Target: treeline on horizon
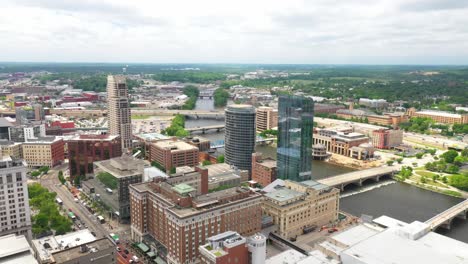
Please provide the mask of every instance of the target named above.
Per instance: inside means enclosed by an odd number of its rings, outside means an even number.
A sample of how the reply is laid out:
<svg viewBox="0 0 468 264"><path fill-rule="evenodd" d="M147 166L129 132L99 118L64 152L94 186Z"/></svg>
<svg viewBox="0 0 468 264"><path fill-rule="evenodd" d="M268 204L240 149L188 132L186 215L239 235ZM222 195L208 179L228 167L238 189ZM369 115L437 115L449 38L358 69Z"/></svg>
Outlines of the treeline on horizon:
<svg viewBox="0 0 468 264"><path fill-rule="evenodd" d="M377 99L382 98L392 102L397 100L416 101L425 106L431 103L434 97L438 98L445 103L468 104L468 66L413 66L409 65L395 66L347 65L254 65L232 64L138 64L127 67L127 74L137 73L152 74L147 77L164 82L177 81L187 83L200 84L218 82L221 87L226 89L235 85L239 85L263 88L269 88L277 86L291 86L296 91L301 91L307 94L329 98L356 99L365 97ZM0 72L26 72L39 69L49 71L54 73L38 78L42 82L59 79L59 83L68 83L79 89L97 91L105 91L105 75L109 73L121 73L124 65L118 64L17 64L13 63L6 66L0 63ZM303 73L298 75L288 75L290 77L246 80L227 80L227 74L240 74L257 69L284 71L291 73ZM128 84L131 89L140 84L136 81L128 79ZM440 74L428 75L421 75L425 71L434 71ZM199 68L201 70L169 70L167 69Z"/></svg>

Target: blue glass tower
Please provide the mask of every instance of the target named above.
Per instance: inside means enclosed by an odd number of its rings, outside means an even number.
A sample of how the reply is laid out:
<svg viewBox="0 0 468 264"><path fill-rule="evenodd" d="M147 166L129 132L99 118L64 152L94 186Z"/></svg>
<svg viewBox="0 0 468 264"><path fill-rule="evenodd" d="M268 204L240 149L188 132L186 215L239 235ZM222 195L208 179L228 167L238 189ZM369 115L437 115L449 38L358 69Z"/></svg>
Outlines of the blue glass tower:
<svg viewBox="0 0 468 264"><path fill-rule="evenodd" d="M280 96L279 100L278 127L278 137L277 160L278 178L298 181L302 181L311 179L312 145L313 123L314 103L312 99L298 96Z"/></svg>

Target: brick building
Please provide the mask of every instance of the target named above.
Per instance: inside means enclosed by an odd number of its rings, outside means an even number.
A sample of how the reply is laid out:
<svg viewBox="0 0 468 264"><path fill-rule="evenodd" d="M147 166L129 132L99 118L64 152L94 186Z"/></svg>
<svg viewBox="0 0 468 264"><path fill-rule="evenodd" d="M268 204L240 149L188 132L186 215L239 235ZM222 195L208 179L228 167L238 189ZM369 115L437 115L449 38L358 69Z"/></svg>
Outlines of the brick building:
<svg viewBox="0 0 468 264"><path fill-rule="evenodd" d="M377 130L373 131L372 136L372 143L375 148L382 149L388 149L393 148L402 144L403 142L403 131L401 130L379 129L381 130Z"/></svg>
<svg viewBox="0 0 468 264"><path fill-rule="evenodd" d="M411 117L425 117L430 118L436 122L436 123L455 124L468 124L468 114L457 114L440 111L428 110L424 110L418 111L417 112L415 108L412 108L408 109L407 114Z"/></svg>
<svg viewBox="0 0 468 264"><path fill-rule="evenodd" d="M272 182L277 179L277 164L274 159L268 158L262 159L262 153L252 153L252 180L257 182L262 186L266 186Z"/></svg>
<svg viewBox="0 0 468 264"><path fill-rule="evenodd" d="M159 141L151 144L150 149L150 160L155 161L165 168L167 172L172 168L183 166L190 166L192 167L198 165L199 161L199 149L196 147L185 142L175 139L169 140Z"/></svg>
<svg viewBox="0 0 468 264"><path fill-rule="evenodd" d="M184 183L175 185L165 181L154 181L130 186L131 220L131 230L132 240L143 241L147 235L158 245L158 252L167 252L166 259L167 263L196 263L200 262L199 246L204 245L209 237L231 230L235 230L242 235L253 235L261 230L261 202L263 198L260 194L255 193L244 187L236 187L212 193L199 195L193 187ZM207 189L208 182L203 183Z"/></svg>
<svg viewBox="0 0 468 264"><path fill-rule="evenodd" d="M96 161L105 160L116 157L121 156L122 152L120 136L104 134L102 135L80 135L67 141L70 177L85 176L93 173L93 162Z"/></svg>
<svg viewBox="0 0 468 264"><path fill-rule="evenodd" d="M55 137L44 137L35 140L31 140L22 144L22 156L25 161L29 167L39 167L46 166L52 168L63 163L64 161L64 152L65 144L63 140Z"/></svg>
<svg viewBox="0 0 468 264"><path fill-rule="evenodd" d="M278 110L271 107L258 107L256 113L256 130L259 131L269 130L273 128L278 126Z"/></svg>

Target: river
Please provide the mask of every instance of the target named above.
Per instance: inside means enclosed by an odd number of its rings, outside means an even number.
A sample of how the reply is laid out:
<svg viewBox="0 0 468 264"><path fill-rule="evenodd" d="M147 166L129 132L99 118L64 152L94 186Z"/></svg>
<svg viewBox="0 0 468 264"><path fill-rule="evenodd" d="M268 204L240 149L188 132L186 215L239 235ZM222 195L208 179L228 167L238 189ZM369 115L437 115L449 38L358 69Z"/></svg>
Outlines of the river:
<svg viewBox="0 0 468 264"><path fill-rule="evenodd" d="M388 181L370 186L358 187L345 192L340 200L340 209L356 216L360 216L364 214L378 217L382 215L386 215L407 222L418 220L423 222L461 201L460 199L425 190L406 184L398 182ZM352 169L347 168L321 161L312 161L312 173L314 178L318 179L352 171ZM455 219L453 224L451 230L438 229L438 232L452 238L468 243L468 220ZM208 120L186 120L186 127L193 127L211 125L215 125L225 122L222 120ZM255 147L257 152L262 152L265 157L276 158L276 148L267 145ZM197 100L197 109L211 110L212 100ZM224 139L224 132L218 133L209 133L201 135L211 140L217 140Z"/></svg>

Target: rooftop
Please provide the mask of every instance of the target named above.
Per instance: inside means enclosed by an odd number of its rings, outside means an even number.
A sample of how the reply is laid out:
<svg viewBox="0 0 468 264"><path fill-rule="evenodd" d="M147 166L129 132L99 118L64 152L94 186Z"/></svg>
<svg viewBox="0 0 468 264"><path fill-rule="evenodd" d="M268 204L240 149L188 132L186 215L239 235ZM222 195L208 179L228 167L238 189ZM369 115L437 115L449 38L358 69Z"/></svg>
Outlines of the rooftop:
<svg viewBox="0 0 468 264"><path fill-rule="evenodd" d="M17 264L15 263L30 264L36 264L37 262L33 257L31 248L24 235L18 236L14 234L10 234L12 235L8 235L0 237L0 248L2 249L0 252L0 263Z"/></svg>
<svg viewBox="0 0 468 264"><path fill-rule="evenodd" d="M89 141L110 141L115 139L119 137L118 135L100 134L80 134L82 135L78 135L68 140L74 141L78 140Z"/></svg>
<svg viewBox="0 0 468 264"><path fill-rule="evenodd" d="M322 190L329 189L330 187L326 185L313 180L309 180L301 182L298 183L304 186L308 186L306 187L312 188L319 191Z"/></svg>
<svg viewBox="0 0 468 264"><path fill-rule="evenodd" d="M62 263L79 258L85 255L98 251L105 250L109 248L114 247L114 245L109 238L105 237L87 244L86 243L87 249L84 253L82 250L82 246L77 246L53 253L52 255L56 263Z"/></svg>
<svg viewBox="0 0 468 264"><path fill-rule="evenodd" d="M453 118L461 118L462 115L461 114L457 114L440 111L432 110L423 110L415 112L419 114L433 115L446 117Z"/></svg>
<svg viewBox="0 0 468 264"><path fill-rule="evenodd" d="M290 189L283 187L281 188L276 190L269 193L265 194L265 196L273 200L280 202L285 202L289 200L296 199L301 197L304 196L304 193L300 192Z"/></svg>
<svg viewBox="0 0 468 264"><path fill-rule="evenodd" d="M265 158L258 162L258 163L265 167L270 168L276 168L277 166L277 161L271 158Z"/></svg>
<svg viewBox="0 0 468 264"><path fill-rule="evenodd" d="M139 159L133 157L125 154L120 157L118 157L107 160L93 162L97 167L111 174L115 177L119 178L121 177L125 177L137 175L142 175L145 165L149 165L146 161Z"/></svg>
<svg viewBox="0 0 468 264"><path fill-rule="evenodd" d="M198 150L198 148L183 141L178 141L180 140L175 141L169 140L163 140L165 141L160 141L153 143L153 144L159 148L164 149L170 149L171 151L186 150Z"/></svg>
<svg viewBox="0 0 468 264"><path fill-rule="evenodd" d="M136 135L135 136L142 139L146 141L150 141L163 140L171 138L171 137L158 133L145 133Z"/></svg>
<svg viewBox="0 0 468 264"><path fill-rule="evenodd" d="M195 191L195 189L189 185L184 183L180 183L182 184L175 185L173 188L173 190L180 194L187 194L191 192Z"/></svg>

